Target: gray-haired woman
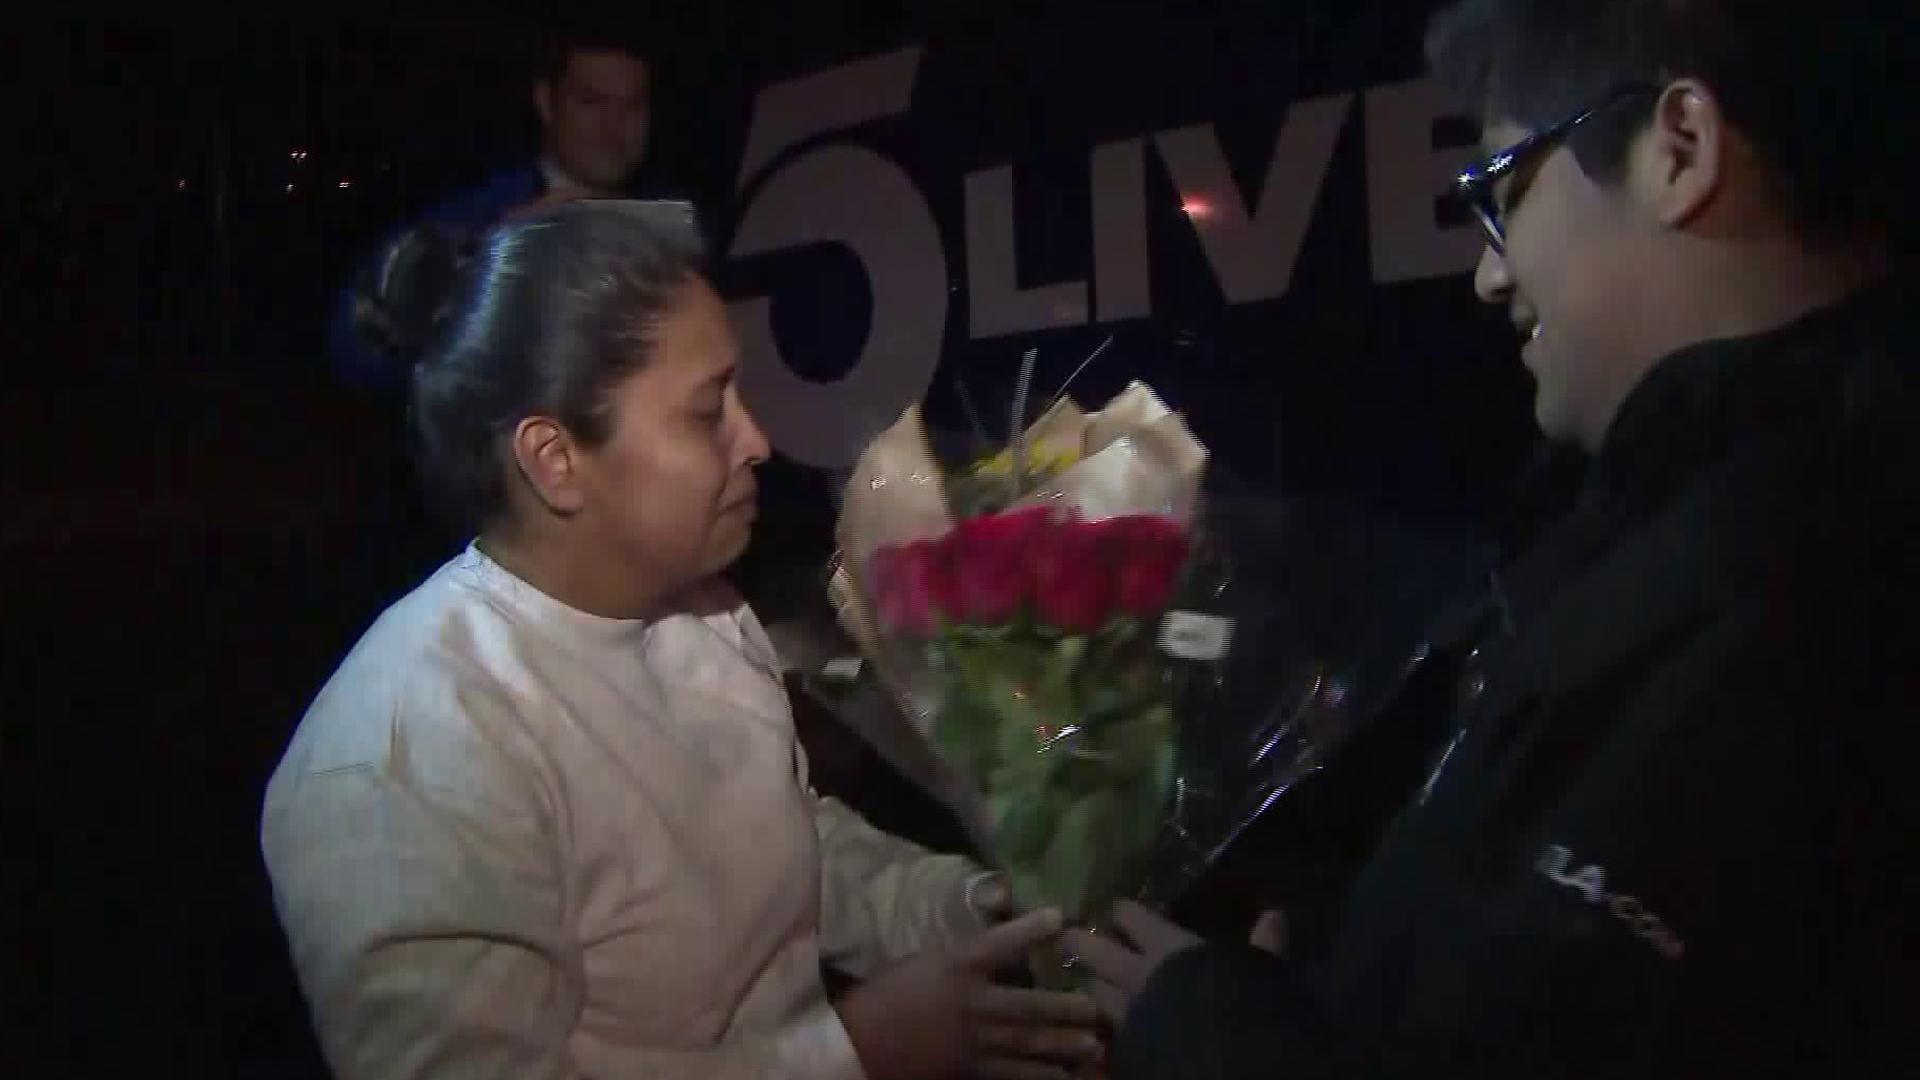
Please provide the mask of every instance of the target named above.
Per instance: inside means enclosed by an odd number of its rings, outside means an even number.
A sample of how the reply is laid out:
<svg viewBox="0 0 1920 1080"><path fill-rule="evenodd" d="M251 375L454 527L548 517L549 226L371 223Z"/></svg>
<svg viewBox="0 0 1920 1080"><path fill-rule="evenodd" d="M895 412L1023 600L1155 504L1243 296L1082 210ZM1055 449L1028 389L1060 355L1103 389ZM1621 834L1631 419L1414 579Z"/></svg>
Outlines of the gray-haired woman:
<svg viewBox="0 0 1920 1080"><path fill-rule="evenodd" d="M958 1075L1063 1076L1096 1048L1085 998L995 986L990 975L1057 930L1057 913L1037 913L988 929L1002 887L973 864L906 845L811 792L772 650L757 620L716 576L745 547L755 515L754 469L769 449L735 389L736 348L719 298L701 276L690 212L673 205L588 201L503 225L472 251L429 231L402 237L360 299L361 325L382 349L414 358L413 421L428 485L478 539L377 620L310 707L269 787L261 832L277 905L329 1061L342 1078L899 1078ZM820 985L822 961L870 978L833 1004Z"/></svg>

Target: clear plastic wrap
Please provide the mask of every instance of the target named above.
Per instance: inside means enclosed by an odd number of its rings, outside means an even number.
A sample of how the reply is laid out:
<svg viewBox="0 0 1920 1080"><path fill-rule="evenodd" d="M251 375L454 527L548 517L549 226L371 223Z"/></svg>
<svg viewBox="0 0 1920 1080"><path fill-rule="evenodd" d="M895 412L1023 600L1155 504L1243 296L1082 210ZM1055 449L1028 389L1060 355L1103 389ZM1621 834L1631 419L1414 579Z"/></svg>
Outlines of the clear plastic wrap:
<svg viewBox="0 0 1920 1080"><path fill-rule="evenodd" d="M1144 386L1137 384L1091 415L1064 398L1011 445L958 471L940 467L916 409L876 440L859 462L843 496L838 533L844 562L832 588L843 622L900 695L944 762L976 795L963 808L1008 875L1019 903L1057 905L1074 918L1093 916L1133 889L1161 835L1161 808L1174 789L1175 719L1182 660L1162 647L1160 635L1191 549L1190 527L1206 453L1175 414Z"/></svg>
<svg viewBox="0 0 1920 1080"><path fill-rule="evenodd" d="M1092 917L1136 890L1164 831L1163 810L1178 788L1176 703L1193 663L1216 657L1228 644L1219 619L1169 611L1193 552L1192 527L1206 451L1147 387L1137 384L1091 415L1064 398L1008 446L957 471L941 467L915 408L865 452L844 492L838 530L843 562L831 586L839 616L973 798L961 807L1008 875L1019 903L1058 905L1072 918Z"/></svg>
<svg viewBox="0 0 1920 1080"><path fill-rule="evenodd" d="M1122 897L1165 908L1302 778L1315 772L1393 687L1408 659L1403 640L1369 642L1303 628L1332 612L1315 610L1275 617L1293 599L1260 561L1301 555L1298 564L1366 602L1362 551L1343 549L1341 531L1318 519L1299 523L1291 535L1318 538L1319 552L1265 550L1281 508L1262 500L1202 500L1205 450L1148 388L1137 384L1098 412L1084 414L1068 400L1056 405L1015 444L967 461L941 463L915 409L875 442L847 480L838 530L841 552L830 586L839 618L942 762L941 792L1008 875L1020 904L1058 906L1074 921L1097 921Z"/></svg>
<svg viewBox="0 0 1920 1080"><path fill-rule="evenodd" d="M1316 878L1343 864L1356 867L1369 838L1358 819L1313 820L1303 816L1328 810L1350 814L1361 805L1387 815L1407 791L1347 787L1333 798L1326 785L1372 784L1428 757L1432 732L1425 714L1397 715L1394 730L1373 733L1365 761L1343 762L1349 743L1380 721L1385 708L1429 661L1428 631L1437 612L1477 595L1490 553L1472 529L1395 521L1348 502L1210 493L1195 533L1200 543L1177 607L1219 617L1235 626L1231 650L1190 675L1175 706L1182 724L1175 787L1166 805L1162 842L1135 898L1163 910L1189 898L1204 901L1192 914L1205 920L1208 896L1186 897L1188 888L1244 840L1238 870L1255 870L1265 882L1238 882L1273 903L1337 897L1344 882ZM1246 914L1261 899L1233 898L1229 906ZM1201 892L1212 893L1239 880L1230 872ZM1340 779L1347 766L1358 766L1354 780ZM1303 783L1321 791L1294 793Z"/></svg>

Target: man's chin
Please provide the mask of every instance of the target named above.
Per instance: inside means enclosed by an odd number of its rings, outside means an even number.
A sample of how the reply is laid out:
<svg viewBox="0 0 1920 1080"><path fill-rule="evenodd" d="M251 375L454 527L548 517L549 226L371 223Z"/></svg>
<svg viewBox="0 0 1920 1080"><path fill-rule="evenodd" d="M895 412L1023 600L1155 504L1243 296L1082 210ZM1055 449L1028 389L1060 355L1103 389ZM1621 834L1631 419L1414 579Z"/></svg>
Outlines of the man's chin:
<svg viewBox="0 0 1920 1080"><path fill-rule="evenodd" d="M632 178L640 168L644 158L636 157L625 160L610 160L604 163L604 170L611 178L612 185L616 187L622 187Z"/></svg>
<svg viewBox="0 0 1920 1080"><path fill-rule="evenodd" d="M624 187L629 174L627 170L615 170L610 164L602 162L589 165L585 164L573 167L562 165L563 169L571 179L597 192L620 192Z"/></svg>
<svg viewBox="0 0 1920 1080"><path fill-rule="evenodd" d="M1547 395L1536 388L1534 407L1534 416L1538 430L1549 442L1566 443L1576 441L1578 434L1563 401Z"/></svg>

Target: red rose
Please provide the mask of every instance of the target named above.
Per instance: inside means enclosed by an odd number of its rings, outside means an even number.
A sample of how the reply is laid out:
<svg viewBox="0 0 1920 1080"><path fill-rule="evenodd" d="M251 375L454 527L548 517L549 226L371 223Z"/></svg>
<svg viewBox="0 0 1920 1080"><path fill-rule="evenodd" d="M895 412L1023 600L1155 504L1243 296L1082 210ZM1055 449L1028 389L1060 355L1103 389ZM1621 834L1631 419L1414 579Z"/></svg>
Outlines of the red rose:
<svg viewBox="0 0 1920 1080"><path fill-rule="evenodd" d="M1012 620L1029 595L1029 565L1038 544L1050 529L1050 512L1048 507L1035 507L1012 512L988 515L962 520L943 542L951 561L953 597L952 614L961 621L981 625L1000 625Z"/></svg>
<svg viewBox="0 0 1920 1080"><path fill-rule="evenodd" d="M1115 582L1110 562L1105 556L1102 527L1071 519L1046 531L1030 563L1038 612L1043 621L1073 633L1090 633L1100 628L1111 616Z"/></svg>
<svg viewBox="0 0 1920 1080"><path fill-rule="evenodd" d="M877 620L883 630L927 637L933 634L950 592L944 552L935 541L921 540L909 544L883 547L869 560L873 580Z"/></svg>
<svg viewBox="0 0 1920 1080"><path fill-rule="evenodd" d="M1162 611L1170 600L1188 553L1188 539L1185 529L1174 519L1155 515L1128 515L1101 522L1107 557L1116 568L1116 605L1124 613L1148 619Z"/></svg>

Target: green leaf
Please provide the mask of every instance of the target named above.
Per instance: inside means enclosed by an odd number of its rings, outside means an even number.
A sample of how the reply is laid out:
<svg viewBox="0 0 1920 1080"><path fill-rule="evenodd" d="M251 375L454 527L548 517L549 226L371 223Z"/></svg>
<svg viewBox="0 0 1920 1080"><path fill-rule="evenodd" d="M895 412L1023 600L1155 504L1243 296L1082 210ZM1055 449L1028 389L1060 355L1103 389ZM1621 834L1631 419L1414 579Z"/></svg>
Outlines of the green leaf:
<svg viewBox="0 0 1920 1080"><path fill-rule="evenodd" d="M1156 753L1154 782L1163 800L1172 790L1176 773L1177 757L1177 736L1166 741Z"/></svg>
<svg viewBox="0 0 1920 1080"><path fill-rule="evenodd" d="M1174 745L1176 736L1172 710L1167 704L1161 703L1131 718L1101 728L1100 749L1111 759L1115 772L1132 777L1151 776L1158 770L1162 753Z"/></svg>
<svg viewBox="0 0 1920 1080"><path fill-rule="evenodd" d="M1038 872L1047 900L1061 907L1071 921L1077 921L1086 916L1090 896L1102 875L1103 847L1110 839L1122 809L1118 794L1112 791L1098 791L1085 796L1073 804L1062 817L1045 854L1045 864Z"/></svg>
<svg viewBox="0 0 1920 1080"><path fill-rule="evenodd" d="M1049 752L1052 767L1051 782L1064 791L1070 792L1075 798L1112 787L1117 779L1109 763L1102 758L1090 755L1064 743Z"/></svg>
<svg viewBox="0 0 1920 1080"><path fill-rule="evenodd" d="M1045 895L1045 888L1039 876L1031 868L1009 866L1007 873L1016 906L1021 910L1029 910L1047 906L1050 902Z"/></svg>
<svg viewBox="0 0 1920 1080"><path fill-rule="evenodd" d="M1109 654L1123 650L1137 638L1144 624L1137 617L1122 615L1110 621L1102 628L1100 646Z"/></svg>
<svg viewBox="0 0 1920 1080"><path fill-rule="evenodd" d="M1055 644L1046 664L1044 682L1064 684L1070 680L1088 649L1089 642L1086 637L1079 635L1065 636Z"/></svg>
<svg viewBox="0 0 1920 1080"><path fill-rule="evenodd" d="M949 692L935 715L932 731L934 746L958 769L971 780L977 782L993 768L998 756L1001 715L969 694Z"/></svg>
<svg viewBox="0 0 1920 1080"><path fill-rule="evenodd" d="M995 855L1009 872L1016 898L1024 905L1057 904L1075 919L1100 912L1131 885L1158 833L1174 760L1175 727L1155 665L1132 654L1142 627L1136 620L1117 620L1094 636L1050 636L1023 620L1008 627L953 627L942 640L947 692L934 728L939 749L983 789L995 828ZM1050 745L1042 740L1072 723L1080 730Z"/></svg>
<svg viewBox="0 0 1920 1080"><path fill-rule="evenodd" d="M988 801L994 813L997 830L995 841L1003 859L1014 864L1030 864L1044 852L1054 824L1042 793L1037 790L1023 790L1001 793Z"/></svg>
<svg viewBox="0 0 1920 1080"><path fill-rule="evenodd" d="M1088 640L1080 635L1061 638L1042 659L1042 671L1034 689L1038 709L1051 720L1051 726L1060 727L1079 721L1079 710L1075 704L1074 685L1075 677L1087 649Z"/></svg>
<svg viewBox="0 0 1920 1080"><path fill-rule="evenodd" d="M995 748L999 762L1009 762L1024 757L1038 757L1041 743L1035 730L1043 723L1037 712L1023 702L1017 706L1002 710L996 727Z"/></svg>
<svg viewBox="0 0 1920 1080"><path fill-rule="evenodd" d="M988 795L1014 796L1029 794L1040 795L1052 786L1052 765L1047 756L1032 749L998 759L984 775Z"/></svg>
<svg viewBox="0 0 1920 1080"><path fill-rule="evenodd" d="M1009 625L984 625L968 623L955 625L949 632L949 638L960 649L977 650L1002 644L1015 634L1015 628Z"/></svg>
<svg viewBox="0 0 1920 1080"><path fill-rule="evenodd" d="M964 722L961 718L943 714L936 721L933 731L933 741L940 754L965 776L976 781L990 770L995 758L994 731L990 726Z"/></svg>

